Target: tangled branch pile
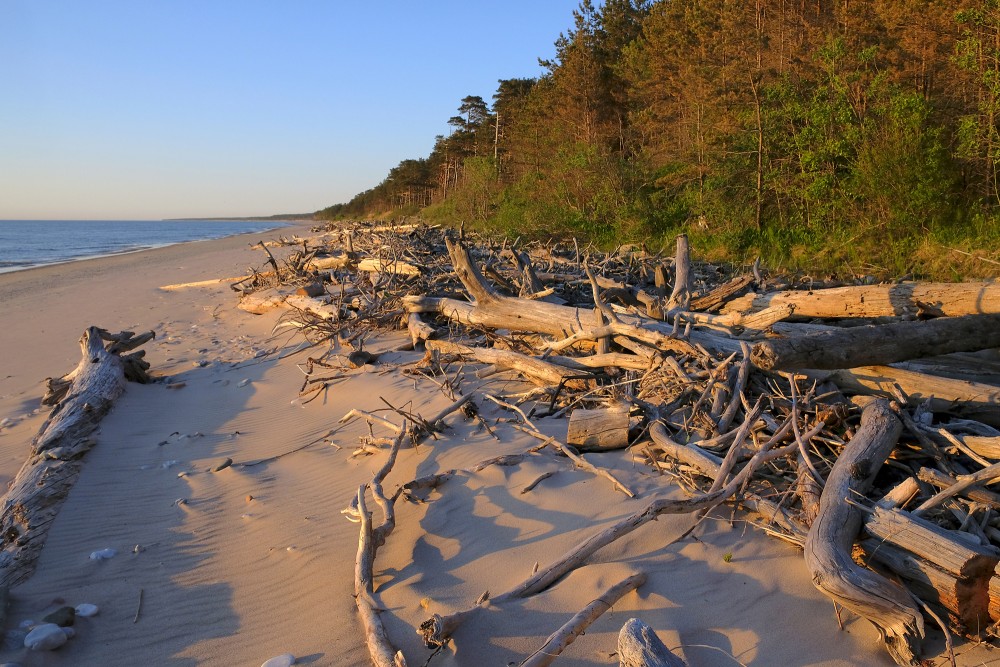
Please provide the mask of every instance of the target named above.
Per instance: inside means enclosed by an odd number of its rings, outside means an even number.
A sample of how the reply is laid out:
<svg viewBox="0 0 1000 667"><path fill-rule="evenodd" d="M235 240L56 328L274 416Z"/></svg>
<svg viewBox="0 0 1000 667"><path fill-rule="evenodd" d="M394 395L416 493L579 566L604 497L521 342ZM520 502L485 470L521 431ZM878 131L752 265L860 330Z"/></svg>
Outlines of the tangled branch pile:
<svg viewBox="0 0 1000 667"><path fill-rule="evenodd" d="M1000 557L1000 495L986 488L1000 477L1000 286L992 283L855 285L766 278L757 268L734 274L726 267L691 263L684 236L671 259L635 246L604 254L572 243L516 244L463 237L425 226L382 227L359 223L316 230L313 238L281 241L299 248L281 265L268 251L270 271L259 271L232 286L242 294L241 307L254 313L280 306L290 309L286 318L312 342L352 348L351 364L368 363L363 340L378 331L407 328L413 347L424 346L423 372L454 393L443 370L455 358L481 365L476 374L516 373L534 385L527 392L491 399L517 414L525 430L631 493L627 484L588 464L583 452L625 447L692 493L686 501L653 498L646 509L595 535L512 590L492 598L494 604L527 597L548 588L603 547L664 513L705 512L727 501L748 511L767 533L801 545L816 586L836 602L875 623L898 664L919 664L925 614L953 632L976 637L1000 619L1000 580L993 574ZM351 507L363 517L358 597L376 664L400 663L380 626L370 584L374 552L392 531L392 502L380 485L403 441L436 431L446 412L428 421L408 413L410 428L394 426L390 460L368 487L386 516L382 526L371 526L361 488ZM482 600L466 612L430 618L420 629L429 647L443 645L462 621L487 602ZM319 394L332 380L319 372L330 365L325 355L311 360L303 395ZM540 435L533 421L568 416L567 444ZM583 629L578 624L553 635L543 654L552 657ZM478 397L463 396L451 407L475 417ZM607 594L619 596L643 583L636 579Z"/></svg>

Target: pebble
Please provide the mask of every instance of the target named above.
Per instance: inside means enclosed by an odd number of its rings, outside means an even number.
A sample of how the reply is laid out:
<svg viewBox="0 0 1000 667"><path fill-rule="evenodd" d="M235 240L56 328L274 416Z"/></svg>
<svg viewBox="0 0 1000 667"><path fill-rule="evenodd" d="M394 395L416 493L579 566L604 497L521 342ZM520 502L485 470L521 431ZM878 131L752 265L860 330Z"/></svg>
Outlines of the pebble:
<svg viewBox="0 0 1000 667"><path fill-rule="evenodd" d="M68 606L64 606L48 614L42 620L43 623L55 624L61 627L65 627L72 626L75 621L76 612L74 607Z"/></svg>
<svg viewBox="0 0 1000 667"><path fill-rule="evenodd" d="M18 627L23 630L27 630L34 626L35 622L29 619L26 619L21 622Z"/></svg>
<svg viewBox="0 0 1000 667"><path fill-rule="evenodd" d="M229 467L233 464L233 460L231 458L227 458L215 466L210 470L213 472L218 472L225 469Z"/></svg>
<svg viewBox="0 0 1000 667"><path fill-rule="evenodd" d="M287 653L272 658L263 663L260 667L289 667L295 664L296 660L295 656L289 653Z"/></svg>
<svg viewBox="0 0 1000 667"><path fill-rule="evenodd" d="M88 603L81 603L75 607L75 612L77 616L86 618L96 616L99 612L99 607L96 605Z"/></svg>
<svg viewBox="0 0 1000 667"><path fill-rule="evenodd" d="M89 559L93 560L104 560L112 558L117 555L117 551L112 548L107 548L99 550L90 553Z"/></svg>
<svg viewBox="0 0 1000 667"><path fill-rule="evenodd" d="M237 384L237 387L242 387L247 386L250 382L250 380L251 379L247 378L242 380Z"/></svg>
<svg viewBox="0 0 1000 667"><path fill-rule="evenodd" d="M53 650L61 646L66 643L68 637L61 627L52 623L44 623L37 626L28 633L24 640L24 647L34 651Z"/></svg>

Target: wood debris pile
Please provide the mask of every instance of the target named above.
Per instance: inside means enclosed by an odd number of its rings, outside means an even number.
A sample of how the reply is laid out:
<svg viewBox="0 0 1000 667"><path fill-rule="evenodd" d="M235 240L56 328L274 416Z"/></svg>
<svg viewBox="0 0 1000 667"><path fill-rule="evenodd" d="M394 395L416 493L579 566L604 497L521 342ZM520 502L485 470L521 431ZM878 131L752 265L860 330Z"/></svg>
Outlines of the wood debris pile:
<svg viewBox="0 0 1000 667"><path fill-rule="evenodd" d="M408 428L385 421L395 437L372 445L390 445L389 461L351 505L363 523L356 592L375 664L400 664L385 634L370 583L375 552L393 530L395 496L385 497L380 486L400 446L440 429L443 417L460 409L473 418L483 396L460 396L445 371L460 359L480 375L513 372L533 385L522 393L490 398L516 414L524 429L587 467L586 451L626 448L663 474L664 488L680 482L692 495L681 501L653 497L646 509L593 536L492 603L524 598L546 589L609 543L665 513L704 512L728 502L749 512L766 532L802 546L816 586L837 603L875 623L898 664L919 664L927 619L965 637L982 636L1000 619L1000 494L988 489L1000 476L1000 283L839 284L764 278L756 266L744 272L690 261L686 238L679 237L674 258L631 246L608 254L569 243L508 244L417 225L389 227L355 223L315 230L315 237L282 241L299 248L282 264L269 254L268 267L235 284L247 311L288 307L287 319L311 341L330 343L332 352L310 361L303 395L314 396L328 385L332 354L349 349L352 366L372 361L363 348L365 338L384 329L408 329L412 345L426 350L420 372L433 377L456 399L451 409L429 420L406 413ZM482 600L466 612L429 618L421 629L428 646L443 646L461 622L486 602ZM589 624L575 619L523 664L545 664ZM535 421L567 416L566 443L538 434ZM655 634L630 620L621 643L654 643ZM632 577L603 596L612 602L643 582ZM370 490L384 515L374 526L364 500ZM604 473L622 492L632 495L627 483Z"/></svg>

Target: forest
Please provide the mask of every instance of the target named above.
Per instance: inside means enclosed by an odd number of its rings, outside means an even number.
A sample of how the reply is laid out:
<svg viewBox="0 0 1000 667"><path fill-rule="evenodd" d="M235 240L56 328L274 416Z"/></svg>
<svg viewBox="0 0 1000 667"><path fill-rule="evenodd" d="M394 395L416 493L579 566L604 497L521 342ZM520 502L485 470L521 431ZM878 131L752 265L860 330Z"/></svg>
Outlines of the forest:
<svg viewBox="0 0 1000 667"><path fill-rule="evenodd" d="M687 233L696 252L706 258L748 263L758 257L773 268L893 277L911 276L950 279L996 275L1000 260L1000 0L658 0L582 0L539 79L502 79L489 102L474 94L463 98L429 156L403 160L375 187L315 214L321 219L420 217L428 222L465 225L513 236L546 233L578 237L606 247L626 242L644 242L652 252L671 245L676 234Z"/></svg>

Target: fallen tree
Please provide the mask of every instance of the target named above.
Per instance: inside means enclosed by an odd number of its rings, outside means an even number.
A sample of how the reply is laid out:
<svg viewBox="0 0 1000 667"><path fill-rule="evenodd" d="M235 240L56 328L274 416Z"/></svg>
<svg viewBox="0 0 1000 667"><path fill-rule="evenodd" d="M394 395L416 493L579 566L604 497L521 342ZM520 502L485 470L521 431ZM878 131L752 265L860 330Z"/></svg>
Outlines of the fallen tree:
<svg viewBox="0 0 1000 667"><path fill-rule="evenodd" d="M127 375L131 375L138 381L149 381L145 373L149 366L138 352L122 356L153 338L152 332L137 336L128 331L113 335L96 327L89 327L80 340L82 359L73 371L57 381L50 380L48 402L56 404L54 409L31 442L29 455L0 502L0 588L22 583L32 574L50 526L81 470L83 457L96 444L92 436L100 421L111 409L115 401L125 390Z"/></svg>

